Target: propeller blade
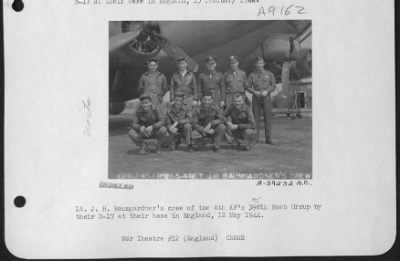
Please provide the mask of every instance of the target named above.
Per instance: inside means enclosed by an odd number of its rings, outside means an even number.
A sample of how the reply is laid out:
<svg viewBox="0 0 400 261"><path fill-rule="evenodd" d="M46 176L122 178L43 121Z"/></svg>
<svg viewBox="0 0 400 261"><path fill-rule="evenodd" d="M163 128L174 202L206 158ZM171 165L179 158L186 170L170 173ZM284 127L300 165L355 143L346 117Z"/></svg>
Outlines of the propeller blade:
<svg viewBox="0 0 400 261"><path fill-rule="evenodd" d="M302 48L298 40L293 38L294 37L290 37L289 40L290 45L289 56L288 58L291 59L297 60L299 58Z"/></svg>
<svg viewBox="0 0 400 261"><path fill-rule="evenodd" d="M174 59L176 59L180 57L184 57L187 61L188 65L188 69L194 72L198 72L199 66L194 59L193 59L188 55L187 55L185 51L177 45L172 42L163 36L154 32L151 33L156 36L155 39L159 45L168 55Z"/></svg>
<svg viewBox="0 0 400 261"><path fill-rule="evenodd" d="M288 103L288 109L291 109L292 101L290 97L291 97L291 91L289 88L290 73L291 63L290 61L287 61L283 62L281 74L281 87L283 92L287 92L287 97L289 97L287 101Z"/></svg>
<svg viewBox="0 0 400 261"><path fill-rule="evenodd" d="M290 74L291 62L287 61L285 61L282 66L281 77L282 90L286 90L288 89Z"/></svg>
<svg viewBox="0 0 400 261"><path fill-rule="evenodd" d="M303 48L298 40L292 37L289 38L290 48L288 58L289 61L295 61L291 69L294 79L300 79L305 77L309 77L311 74L311 54L310 49L305 49Z"/></svg>
<svg viewBox="0 0 400 261"><path fill-rule="evenodd" d="M132 41L139 35L142 30L139 30L135 31L124 33L119 34L114 36L110 38L109 45L109 52L115 51L116 50L122 47Z"/></svg>
<svg viewBox="0 0 400 261"><path fill-rule="evenodd" d="M300 56L296 63L297 66L301 71L303 75L310 76L312 72L312 60L311 51L306 49L302 49L300 55Z"/></svg>

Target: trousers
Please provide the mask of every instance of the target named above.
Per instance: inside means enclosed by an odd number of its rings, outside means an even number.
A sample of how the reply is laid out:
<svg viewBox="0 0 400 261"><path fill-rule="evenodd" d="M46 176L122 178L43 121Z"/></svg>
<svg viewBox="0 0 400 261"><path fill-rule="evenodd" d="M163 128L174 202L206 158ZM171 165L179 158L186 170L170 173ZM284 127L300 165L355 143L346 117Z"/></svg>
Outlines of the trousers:
<svg viewBox="0 0 400 261"><path fill-rule="evenodd" d="M185 136L186 143L187 145L191 145L191 141L192 125L189 123L187 123L182 126L183 127L179 126L178 128L178 132L175 134L169 132L172 136L174 140L175 143L179 137L183 134L184 138Z"/></svg>
<svg viewBox="0 0 400 261"><path fill-rule="evenodd" d="M270 95L268 95L265 97L257 97L253 94L252 107L253 113L255 118L256 126L256 138L258 142L259 140L260 126L260 117L263 112L264 116L264 121L265 137L265 141L270 141L271 139L271 130L272 108L272 103Z"/></svg>
<svg viewBox="0 0 400 261"><path fill-rule="evenodd" d="M244 139L246 145L250 147L252 147L255 141L256 131L253 129L239 129L241 130L236 130L232 131L233 138L237 141L239 140L237 139Z"/></svg>
<svg viewBox="0 0 400 261"><path fill-rule="evenodd" d="M158 129L154 129L149 137L146 137L143 133L139 133L135 130L131 128L128 134L131 140L138 146L142 146L145 139L157 139L159 144L160 144L162 140L165 136L167 132L167 130L164 126Z"/></svg>

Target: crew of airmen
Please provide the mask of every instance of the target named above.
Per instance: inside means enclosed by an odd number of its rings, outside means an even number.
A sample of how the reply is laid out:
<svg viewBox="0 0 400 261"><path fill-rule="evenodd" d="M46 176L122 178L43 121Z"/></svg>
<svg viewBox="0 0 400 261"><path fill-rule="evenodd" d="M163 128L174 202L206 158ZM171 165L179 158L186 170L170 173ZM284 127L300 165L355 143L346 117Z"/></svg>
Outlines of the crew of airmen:
<svg viewBox="0 0 400 261"><path fill-rule="evenodd" d="M163 98L168 90L167 80L164 74L158 71L158 59L150 58L147 62L148 71L141 76L139 81L140 105L134 113L129 136L134 143L140 148L139 153L146 154L145 140L152 139L157 139L156 152L159 153L166 136L170 137L169 150L177 150L183 138L185 141L187 151L193 151L193 143L203 149L206 142L211 141L213 145L213 151L218 153L223 136L227 139L228 143L235 143L238 150L243 144L246 151L251 150L259 140L260 126L260 115L264 114L265 138L265 143L272 144L271 133L271 119L272 109L271 94L276 88L274 75L269 71L264 69L265 63L263 57L257 57L255 61L255 70L247 77L246 73L239 68L239 60L237 56L229 56L230 69L224 74L216 70L217 62L216 57L210 56L204 60L206 71L200 73L197 82L194 73L188 70L188 63L184 57L180 57L176 60L178 71L172 75L169 88L171 105L166 109ZM246 91L252 94L252 102L247 98Z"/></svg>

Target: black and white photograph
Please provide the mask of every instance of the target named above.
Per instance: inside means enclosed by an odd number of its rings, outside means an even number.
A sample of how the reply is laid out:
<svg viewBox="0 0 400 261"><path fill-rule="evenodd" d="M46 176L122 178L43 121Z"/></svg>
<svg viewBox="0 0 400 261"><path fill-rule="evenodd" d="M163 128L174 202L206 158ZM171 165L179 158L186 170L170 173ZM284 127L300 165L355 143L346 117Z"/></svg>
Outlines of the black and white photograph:
<svg viewBox="0 0 400 261"><path fill-rule="evenodd" d="M350 259L359 256L377 257L393 250L397 235L396 212L396 134L395 21L393 0L303 0L291 1L225 0L23 0L23 9L16 12L10 0L3 3L4 15L4 241L9 255L26 259L89 259L254 257L301 258L305 259L332 256Z"/></svg>
<svg viewBox="0 0 400 261"><path fill-rule="evenodd" d="M109 179L312 179L312 20L222 20L202 21L109 21Z"/></svg>

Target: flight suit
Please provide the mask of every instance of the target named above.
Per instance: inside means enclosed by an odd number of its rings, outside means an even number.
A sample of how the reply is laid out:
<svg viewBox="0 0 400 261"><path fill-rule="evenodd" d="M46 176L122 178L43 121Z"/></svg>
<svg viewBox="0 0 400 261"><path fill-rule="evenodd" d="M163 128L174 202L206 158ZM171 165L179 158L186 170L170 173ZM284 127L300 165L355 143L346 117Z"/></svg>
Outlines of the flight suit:
<svg viewBox="0 0 400 261"><path fill-rule="evenodd" d="M259 140L260 124L260 120L261 112L265 113L264 114L265 138L267 143L271 142L271 129L272 107L271 94L276 88L276 81L274 76L271 72L266 70L256 71L251 73L248 78L250 87L248 91L253 94L252 102L252 106L255 119L256 123L257 135L256 133L257 140ZM256 91L266 91L269 93L265 96L255 97L254 92Z"/></svg>
<svg viewBox="0 0 400 261"><path fill-rule="evenodd" d="M173 103L167 112L166 116L166 120L167 128L169 132L173 137L173 144L175 145L179 139L179 137L183 134L186 140L186 145L191 145L192 122L192 117L191 113L188 109L183 107L181 108L176 107ZM171 126L175 123L176 122L177 122L177 126L178 132L175 134L169 131ZM175 148L175 146L172 147Z"/></svg>
<svg viewBox="0 0 400 261"><path fill-rule="evenodd" d="M142 106L140 106L133 115L132 124L131 128L129 132L129 136L134 143L138 146L143 146L143 141L146 139L152 139L156 138L158 141L158 146L161 146L161 143L167 132L167 130L164 125L165 123L164 117L157 107L152 107L151 111L145 111ZM140 130L142 126L146 127L153 126L152 133L147 138Z"/></svg>
<svg viewBox="0 0 400 261"><path fill-rule="evenodd" d="M165 76L165 75L158 71L154 72L154 73L147 71L149 72L145 72L141 77L140 76L138 90L140 94L145 93L149 94L152 100L153 105L158 106L162 104L163 102L163 97L167 91L167 80Z"/></svg>
<svg viewBox="0 0 400 261"><path fill-rule="evenodd" d="M198 93L196 80L195 76L192 72L188 71L185 71L187 72L183 75L178 72L174 73L171 79L170 94L170 100L173 101L174 99L174 94L178 92L183 93L185 97L184 100L185 107L189 109L190 110L192 110L192 104L194 100L197 101L198 99Z"/></svg>
<svg viewBox="0 0 400 261"><path fill-rule="evenodd" d="M193 125L194 129L204 137L207 136L212 136L214 139L214 148L219 148L223 134L224 134L226 127L224 124L224 116L222 110L217 104L213 103L207 109L203 104L194 110L193 119ZM203 130L211 122L211 129L214 129L215 131L213 135L207 135L209 134L204 135Z"/></svg>
<svg viewBox="0 0 400 261"><path fill-rule="evenodd" d="M227 122L230 122L236 125L238 125L238 129L232 131L232 134L236 142L239 144L239 139L244 139L247 147L249 149L254 145L256 132L255 129L256 126L254 117L252 111L249 106L244 104L241 108L239 108L232 106L226 111L225 115L227 118Z"/></svg>
<svg viewBox="0 0 400 261"><path fill-rule="evenodd" d="M232 105L233 101L233 98L234 94L238 93L242 94L245 99L246 103L246 104L250 104L245 94L245 93L248 88L248 83L246 73L242 70L238 69L240 70L234 71L230 70L225 73L224 77L226 90L225 101L226 108L228 108Z"/></svg>
<svg viewBox="0 0 400 261"><path fill-rule="evenodd" d="M225 101L225 83L223 74L219 72L214 71L212 72L208 72L200 73L198 80L198 83L199 97L202 97L204 93L208 92L212 92L214 102L219 105L221 101Z"/></svg>

